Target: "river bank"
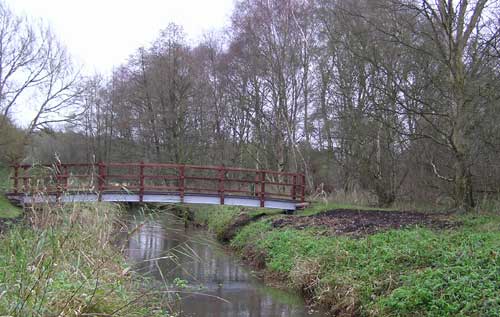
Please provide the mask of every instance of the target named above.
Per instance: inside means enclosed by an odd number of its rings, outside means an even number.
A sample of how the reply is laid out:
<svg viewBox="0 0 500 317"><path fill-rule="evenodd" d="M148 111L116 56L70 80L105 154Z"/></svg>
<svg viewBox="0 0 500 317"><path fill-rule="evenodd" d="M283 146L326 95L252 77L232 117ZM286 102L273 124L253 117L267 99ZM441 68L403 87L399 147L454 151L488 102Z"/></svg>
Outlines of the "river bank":
<svg viewBox="0 0 500 317"><path fill-rule="evenodd" d="M320 307L333 316L472 316L500 316L500 255L500 216L491 214L477 214L471 215L408 213L386 210L331 208L324 210L316 207L299 212L295 215L268 214L266 210L245 209L230 207L209 207L192 211L194 221L203 224L216 233L219 240L224 241L244 260L287 287L301 292L313 306Z"/></svg>
<svg viewBox="0 0 500 317"><path fill-rule="evenodd" d="M115 243L114 238L117 231L128 231L119 221L122 211L117 205L105 204L75 204L62 207L45 207L34 212L26 211L22 220L9 220L0 236L0 315L9 316L76 316L87 315L112 316L169 316L162 302L163 296L144 287L147 281L142 277L132 272L123 255Z"/></svg>

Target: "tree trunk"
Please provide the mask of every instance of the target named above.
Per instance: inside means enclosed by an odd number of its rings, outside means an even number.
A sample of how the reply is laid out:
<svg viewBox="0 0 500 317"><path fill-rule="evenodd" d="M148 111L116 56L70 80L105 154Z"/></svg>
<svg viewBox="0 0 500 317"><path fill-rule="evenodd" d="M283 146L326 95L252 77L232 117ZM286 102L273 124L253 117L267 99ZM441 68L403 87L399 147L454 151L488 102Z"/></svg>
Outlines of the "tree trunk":
<svg viewBox="0 0 500 317"><path fill-rule="evenodd" d="M457 158L457 162L455 164L454 194L454 197L456 208L463 211L471 211L475 207L475 203L473 195L472 175L467 163L465 160Z"/></svg>

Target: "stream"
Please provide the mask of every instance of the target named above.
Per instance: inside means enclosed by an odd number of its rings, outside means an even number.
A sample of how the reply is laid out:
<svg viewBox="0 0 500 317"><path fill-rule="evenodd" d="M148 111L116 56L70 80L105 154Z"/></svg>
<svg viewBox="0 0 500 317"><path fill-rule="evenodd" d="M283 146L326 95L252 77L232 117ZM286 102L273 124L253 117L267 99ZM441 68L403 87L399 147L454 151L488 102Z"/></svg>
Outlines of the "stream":
<svg viewBox="0 0 500 317"><path fill-rule="evenodd" d="M128 247L126 251L126 257L136 270L142 274L153 277L159 284L172 286L173 281L177 281L177 285L187 283L173 305L176 309L181 311L180 316L256 316L268 317L280 316L285 317L294 316L320 316L309 312L303 300L298 294L266 286L249 268L244 265L234 256L223 248L207 230L195 228L185 228L183 220L170 213L164 213L151 216L145 216L139 212L129 214L127 220L131 228L143 223L142 227L134 232L125 242Z"/></svg>

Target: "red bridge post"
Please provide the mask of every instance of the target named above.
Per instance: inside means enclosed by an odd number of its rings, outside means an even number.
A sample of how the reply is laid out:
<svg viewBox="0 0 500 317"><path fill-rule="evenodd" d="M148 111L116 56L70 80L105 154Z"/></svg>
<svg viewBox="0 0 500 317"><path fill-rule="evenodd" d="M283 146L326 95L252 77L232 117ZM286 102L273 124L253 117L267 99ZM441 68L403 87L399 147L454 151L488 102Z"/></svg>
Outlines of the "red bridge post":
<svg viewBox="0 0 500 317"><path fill-rule="evenodd" d="M305 174L301 174L302 181L301 196L301 202L304 203L305 201L305 191L306 181Z"/></svg>
<svg viewBox="0 0 500 317"><path fill-rule="evenodd" d="M254 195L255 197L259 197L259 172L255 172L255 176L254 191Z"/></svg>
<svg viewBox="0 0 500 317"><path fill-rule="evenodd" d="M140 168L139 181L140 185L139 194L139 201L142 202L143 202L144 192L144 163L142 160L140 163Z"/></svg>
<svg viewBox="0 0 500 317"><path fill-rule="evenodd" d="M179 177L178 181L180 198L182 204L184 202L185 186L185 165L181 165L180 167L179 165Z"/></svg>
<svg viewBox="0 0 500 317"><path fill-rule="evenodd" d="M19 164L16 163L13 167L14 167L14 178L13 176L14 184L14 193L17 194L19 189L18 186L19 186L18 182L19 170Z"/></svg>
<svg viewBox="0 0 500 317"><path fill-rule="evenodd" d="M219 170L219 191L218 189L220 200L220 204L223 205L224 205L224 199L225 191L224 187L225 171L224 167L221 167Z"/></svg>
<svg viewBox="0 0 500 317"><path fill-rule="evenodd" d="M264 207L265 205L265 181L266 173L263 171L261 171L261 180L260 197L260 207Z"/></svg>

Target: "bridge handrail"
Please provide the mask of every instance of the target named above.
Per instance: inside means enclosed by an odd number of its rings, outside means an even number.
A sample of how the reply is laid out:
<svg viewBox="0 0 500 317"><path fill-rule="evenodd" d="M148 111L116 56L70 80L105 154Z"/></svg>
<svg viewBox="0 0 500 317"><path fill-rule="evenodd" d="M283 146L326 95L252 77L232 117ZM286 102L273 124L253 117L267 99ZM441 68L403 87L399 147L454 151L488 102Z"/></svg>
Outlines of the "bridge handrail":
<svg viewBox="0 0 500 317"><path fill-rule="evenodd" d="M182 202L186 194L201 192L207 192L217 194L220 198L220 203L224 205L224 198L230 194L245 194L258 197L263 208L266 198L275 196L281 199L305 202L305 175L301 173L222 166L207 166L184 164L135 162L100 162L98 163L62 163L33 165L29 164L18 164L12 165L13 170L13 194L34 192L34 187L30 182L37 177L30 175L30 170L35 167L43 167L52 169L55 182L55 186L45 188L45 192L55 193L59 196L65 192L82 190L82 188L74 188L68 185L68 179L89 179L89 186L86 190L96 191L100 198L103 192L114 190L130 192L135 191L139 194L141 203L146 192L162 190L179 192ZM139 173L130 174L116 173L108 173L108 168L132 168L139 168ZM162 180L166 185L168 181L177 181L177 186L155 186L146 184L146 180ZM212 182L214 188L187 186L186 181L199 181ZM217 176L210 177L206 176L186 175L187 171L202 171L217 171ZM110 179L138 181L138 186L123 186L115 183L109 184ZM227 177L226 173L238 173L253 174L253 179L240 179L236 177ZM250 190L233 189L226 186L229 184L247 184L255 187ZM71 173L71 169L90 168L86 173ZM160 173L163 169L173 169L176 175ZM145 169L155 169L161 174L145 173ZM92 183L95 178L97 184ZM283 188L289 188L286 192Z"/></svg>
<svg viewBox="0 0 500 317"><path fill-rule="evenodd" d="M223 168L227 171L244 172L264 172L267 174L286 175L290 176L297 175L303 175L303 173L285 172L276 171L272 170L266 170L246 168L231 167L223 166L213 166L209 165L205 166L197 165L184 164L162 163L143 163L142 165L145 167L155 167L172 168L176 168L180 166L184 166L186 168L197 169L214 170L218 170ZM18 167L20 168L43 167L53 167L59 164L35 164L37 165L29 164L15 164L9 166L12 168ZM142 163L120 163L112 162L110 163L101 163L107 166L114 167L140 167ZM62 163L58 166L65 167L83 167L98 166L99 163Z"/></svg>

